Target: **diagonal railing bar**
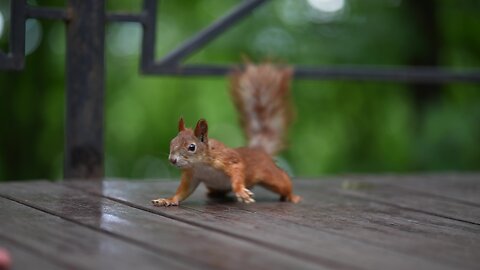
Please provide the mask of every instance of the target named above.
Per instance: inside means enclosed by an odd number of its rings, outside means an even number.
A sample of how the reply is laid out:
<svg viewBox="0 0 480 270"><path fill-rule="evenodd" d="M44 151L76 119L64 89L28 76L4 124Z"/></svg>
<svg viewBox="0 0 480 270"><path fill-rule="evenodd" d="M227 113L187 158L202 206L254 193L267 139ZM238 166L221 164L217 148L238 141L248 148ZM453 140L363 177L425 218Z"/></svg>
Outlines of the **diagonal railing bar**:
<svg viewBox="0 0 480 270"><path fill-rule="evenodd" d="M269 0L251 0L243 2L228 13L204 29L159 60L155 60L154 51L156 36L156 0L144 0L144 10L145 20L143 21L144 31L141 67L144 74L151 75L196 76L223 76L231 72L235 69L242 69L240 65L215 65L211 64L181 65L182 60L202 48L219 35L227 30L254 10ZM305 79L334 80L368 81L372 80L381 81L411 82L418 83L434 83L461 82L476 83L480 82L480 70L476 69L457 71L453 71L438 67L382 66L323 66L318 67L294 66L294 77Z"/></svg>
<svg viewBox="0 0 480 270"><path fill-rule="evenodd" d="M257 8L270 0L245 0L235 7L226 15L217 20L159 60L155 60L156 28L157 8L158 0L144 0L142 13L117 12L107 12L105 16L107 22L127 22L140 23L143 28L142 46L140 67L143 74L152 75L197 76L222 76L229 73L235 69L241 69L242 65L216 65L212 64L180 65L183 60L200 49L241 20ZM436 67L382 66L294 66L294 74L296 78L305 79L371 81L369 80L383 81L411 82L420 83L436 83L463 82L476 83L480 82L480 70L476 69L452 71L444 68ZM0 69L21 70L24 65L24 22L25 18L50 19L58 19L68 22L71 18L71 13L68 9L32 6L28 5L25 0L15 0L11 4L12 14L16 14L12 23L12 28L10 40L10 52L6 54L0 52Z"/></svg>
<svg viewBox="0 0 480 270"><path fill-rule="evenodd" d="M244 0L237 6L224 16L219 19L179 46L163 58L160 62L156 62L155 65L162 66L171 66L178 65L183 59L199 49L240 21L261 5L270 0Z"/></svg>
<svg viewBox="0 0 480 270"><path fill-rule="evenodd" d="M271 0L243 0L225 15L221 17L157 61L155 55L157 12L158 0L143 0L143 7L141 13L118 12L106 12L105 7L105 0L68 0L65 8L29 6L25 0L10 0L11 15L9 45L9 52L0 52L0 70L22 70L25 64L25 21L29 18L62 20L67 25L67 46L66 55L67 75L66 96L67 94L65 145L65 164L64 169L65 177L98 178L103 177L103 136L104 82L105 67L104 58L105 22L121 22L140 23L143 28L140 63L141 73L151 75L196 76L223 76L234 70L242 69L242 65L225 65L205 64L187 65L181 64L185 59L202 48L258 8ZM295 66L292 62L295 78L326 80L387 81L414 83L447 83L451 82L480 83L480 69L449 70L439 67L381 66Z"/></svg>

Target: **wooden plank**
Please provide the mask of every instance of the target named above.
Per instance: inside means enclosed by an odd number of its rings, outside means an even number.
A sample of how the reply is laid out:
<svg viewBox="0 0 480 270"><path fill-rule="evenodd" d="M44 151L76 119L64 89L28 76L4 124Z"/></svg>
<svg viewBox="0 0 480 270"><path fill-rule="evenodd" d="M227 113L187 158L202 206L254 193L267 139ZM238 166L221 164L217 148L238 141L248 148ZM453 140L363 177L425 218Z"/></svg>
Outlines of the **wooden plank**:
<svg viewBox="0 0 480 270"><path fill-rule="evenodd" d="M192 266L187 266L181 262L169 258L105 234L74 223L4 198L0 198L0 221L0 239L10 239L46 258L58 264L64 265L63 269L134 269L138 268L147 269L169 269L173 268L184 269L191 269ZM14 257L14 264L30 264L31 262L20 262Z"/></svg>
<svg viewBox="0 0 480 270"><path fill-rule="evenodd" d="M347 197L332 196L318 188L313 189L314 193L308 193L297 184L298 193L305 196L305 202L297 205L277 202L277 198L268 193L256 190L258 204L244 205L226 201L221 204L205 200L203 187L198 191L180 207L166 208L157 208L149 205L149 199L171 195L179 183L106 181L101 191L88 183L68 183L83 189L144 209L188 223L206 227L231 235L247 238L253 241L260 241L269 245L299 251L313 257L329 258L339 263L347 263L358 268L385 268L394 269L417 268L452 268L475 269L478 264L478 258L472 258L473 248L479 246L474 243L463 248L463 239L478 239L478 229L470 224L465 224L436 217L426 216L420 213L406 211L396 208ZM431 240L430 236L437 233L446 235ZM445 255L446 251L459 256L454 258ZM393 218L394 223L389 223L389 218ZM458 235L461 240L454 240Z"/></svg>
<svg viewBox="0 0 480 270"><path fill-rule="evenodd" d="M194 269L244 269L252 268L259 269L264 268L287 269L339 269L332 265L322 262L310 262L287 253L283 253L238 238L234 238L160 216L103 198L63 186L45 182L34 182L25 184L19 183L1 185L0 193L17 199L27 204L31 204L44 210L88 226L95 227L115 235L122 235L136 242L142 243L154 252L164 253L195 265Z"/></svg>
<svg viewBox="0 0 480 270"><path fill-rule="evenodd" d="M318 190L320 186L318 182L309 182L312 184L307 186L303 183L299 185L297 191L307 198L317 198L313 200L307 200L303 203L305 207L287 212L283 210L279 212L278 207L273 204L255 207L256 212L267 216L268 220L274 222L278 219L291 221L293 223L343 235L411 255L419 255L430 259L474 268L480 261L477 251L480 247L480 227L472 224L466 224L456 221L398 208L387 205L366 200L360 200L346 196L340 196L328 189ZM194 207L199 211L202 207ZM443 257L448 254L448 258Z"/></svg>
<svg viewBox="0 0 480 270"><path fill-rule="evenodd" d="M421 192L436 195L440 198L449 199L480 207L480 174L476 173L464 174L455 174L452 173L448 174L434 174L415 176L392 176L385 180L393 185L407 189L411 191Z"/></svg>
<svg viewBox="0 0 480 270"><path fill-rule="evenodd" d="M324 188L334 189L338 192L354 196L387 204L395 205L400 207L434 215L449 218L474 224L480 225L480 205L476 205L472 202L449 196L446 194L454 194L459 197L465 189L465 194L471 193L464 187L468 186L470 190L480 189L480 180L478 183L470 178L460 178L454 181L457 185L452 185L452 182L446 179L445 183L439 178L433 178L436 180L426 180L427 184L420 184L419 178L401 177L389 177L385 178L362 176L347 176L340 178L335 178L335 180L323 182ZM303 183L309 186L315 186L310 180ZM425 187L424 190L416 187ZM447 196L438 195L442 193L447 195ZM467 194L465 197L474 197ZM444 192L440 190L448 189Z"/></svg>
<svg viewBox="0 0 480 270"><path fill-rule="evenodd" d="M63 269L68 268L68 265L64 265L60 262L55 261L47 259L28 247L23 246L10 239L4 238L4 236L0 235L0 246L8 251L10 255L12 264L10 270L33 269L47 269L52 270Z"/></svg>
<svg viewBox="0 0 480 270"><path fill-rule="evenodd" d="M342 233L351 233L351 237L364 237L376 243L384 245L391 245L387 242L394 241L394 248L409 253L417 253L437 261L446 261L455 264L473 267L480 262L477 251L480 246L480 225L430 214L428 209L420 211L416 209L405 208L395 205L398 201L396 197L391 200L378 200L376 194L377 188L381 193L383 189L379 184L371 185L352 190L339 188L336 190L332 189L331 184L342 185L336 181L324 183L324 191L319 191L314 188L319 186L316 182L302 181L300 192L307 196L321 196L320 215L342 220L339 225L343 223ZM317 215L311 215L310 219L318 219ZM361 196L355 196L360 193L366 193ZM356 183L359 188L362 183ZM352 230L347 230L350 225Z"/></svg>

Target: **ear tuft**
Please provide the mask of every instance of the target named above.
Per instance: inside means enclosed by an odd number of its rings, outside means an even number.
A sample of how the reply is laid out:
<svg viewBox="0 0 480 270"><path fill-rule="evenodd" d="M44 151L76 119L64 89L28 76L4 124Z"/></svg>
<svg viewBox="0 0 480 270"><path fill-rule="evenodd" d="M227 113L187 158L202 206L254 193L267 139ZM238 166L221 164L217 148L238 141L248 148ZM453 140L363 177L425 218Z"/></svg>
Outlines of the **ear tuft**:
<svg viewBox="0 0 480 270"><path fill-rule="evenodd" d="M178 131L180 132L184 130L185 130L185 124L182 116L179 120L178 127Z"/></svg>
<svg viewBox="0 0 480 270"><path fill-rule="evenodd" d="M202 142L207 143L208 141L208 125L206 120L204 119L200 119L197 123L197 124L194 131L195 136Z"/></svg>

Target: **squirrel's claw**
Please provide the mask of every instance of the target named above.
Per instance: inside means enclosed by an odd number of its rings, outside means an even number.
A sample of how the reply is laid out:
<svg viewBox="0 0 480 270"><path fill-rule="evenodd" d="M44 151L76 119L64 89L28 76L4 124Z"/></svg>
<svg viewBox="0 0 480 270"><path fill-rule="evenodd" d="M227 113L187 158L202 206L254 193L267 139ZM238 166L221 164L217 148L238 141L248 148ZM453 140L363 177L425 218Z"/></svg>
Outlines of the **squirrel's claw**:
<svg viewBox="0 0 480 270"><path fill-rule="evenodd" d="M249 190L250 189L244 188L244 190L250 197L254 197L254 193Z"/></svg>
<svg viewBox="0 0 480 270"><path fill-rule="evenodd" d="M154 206L178 206L178 203L179 202L168 199L163 199L159 198L161 199L155 199L151 201Z"/></svg>
<svg viewBox="0 0 480 270"><path fill-rule="evenodd" d="M238 192L234 195L236 195L238 201L240 202L247 203L247 204L250 203L256 202L255 201L253 197L255 195L249 190L245 188L240 192Z"/></svg>

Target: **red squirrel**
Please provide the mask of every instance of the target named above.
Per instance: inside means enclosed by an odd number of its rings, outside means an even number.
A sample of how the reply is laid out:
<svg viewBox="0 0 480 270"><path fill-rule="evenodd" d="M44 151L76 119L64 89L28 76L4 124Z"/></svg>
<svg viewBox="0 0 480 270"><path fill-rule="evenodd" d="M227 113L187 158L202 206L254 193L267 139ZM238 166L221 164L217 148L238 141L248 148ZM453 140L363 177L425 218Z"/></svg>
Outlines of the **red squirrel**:
<svg viewBox="0 0 480 270"><path fill-rule="evenodd" d="M199 120L193 130L185 127L183 118L179 119L178 128L179 134L171 141L169 159L170 163L181 169L181 182L174 196L152 200L154 206L176 206L190 195L202 181L207 188L209 197L217 197L224 196L233 191L239 202L248 203L254 203L254 195L250 190L256 183L280 195L280 200L297 203L302 199L298 196L293 194L291 180L287 173L278 167L271 157L283 148L284 137L290 121L291 109L289 98L289 85L292 72L290 68L278 68L270 64L264 64L258 65L248 64L244 70L233 73L230 79L232 96L237 109L240 115L240 121L248 139L248 147L230 148L216 140L208 137L208 126L207 121L203 119Z"/></svg>

